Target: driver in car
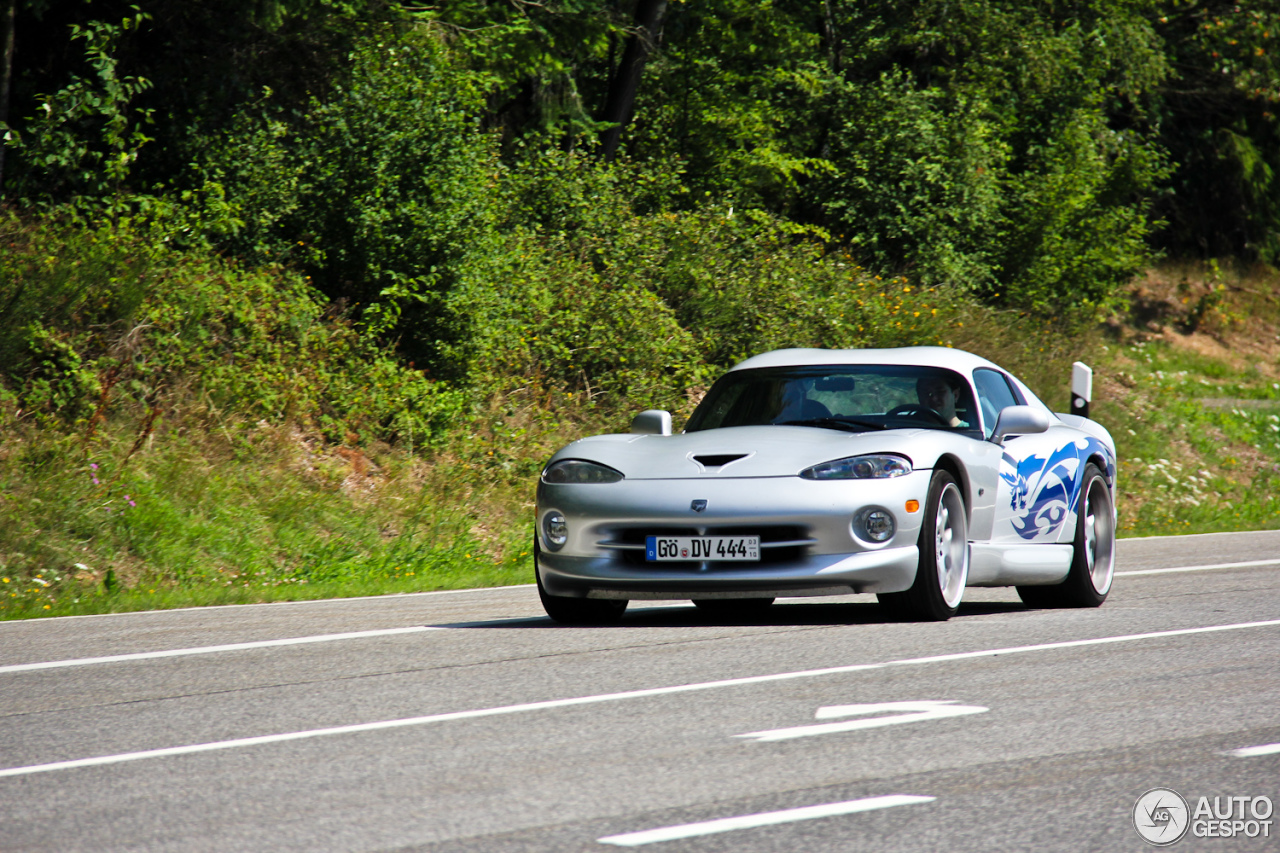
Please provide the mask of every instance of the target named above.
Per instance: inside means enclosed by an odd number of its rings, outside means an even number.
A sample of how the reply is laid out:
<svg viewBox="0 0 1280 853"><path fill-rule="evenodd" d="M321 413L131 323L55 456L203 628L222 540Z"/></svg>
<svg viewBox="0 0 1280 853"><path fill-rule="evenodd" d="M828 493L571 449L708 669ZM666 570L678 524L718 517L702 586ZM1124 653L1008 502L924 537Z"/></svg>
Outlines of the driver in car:
<svg viewBox="0 0 1280 853"><path fill-rule="evenodd" d="M951 428L967 425L956 415L957 397L956 390L943 378L937 375L921 377L917 382L917 395L920 403L937 413Z"/></svg>

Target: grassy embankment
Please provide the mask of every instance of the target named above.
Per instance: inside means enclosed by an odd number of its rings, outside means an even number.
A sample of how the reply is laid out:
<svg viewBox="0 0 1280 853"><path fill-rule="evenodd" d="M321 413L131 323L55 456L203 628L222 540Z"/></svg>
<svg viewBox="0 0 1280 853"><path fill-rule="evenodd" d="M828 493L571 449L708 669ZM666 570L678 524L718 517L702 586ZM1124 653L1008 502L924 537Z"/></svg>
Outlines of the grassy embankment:
<svg viewBox="0 0 1280 853"><path fill-rule="evenodd" d="M1231 272L1211 266L1169 266L1153 271L1131 287L1130 314L1099 342L1097 359L1102 374L1094 392L1101 399L1096 414L1117 439L1120 452L1120 534L1127 536L1280 528L1280 277L1273 271Z"/></svg>
<svg viewBox="0 0 1280 853"><path fill-rule="evenodd" d="M0 619L529 583L530 512L535 474L554 447L583 434L623 429L633 412L665 401L660 397L607 398L531 379L499 389L450 388L403 369L326 313L297 277L278 270L242 271L209 259L179 261L127 247L13 256L63 272L41 280L55 282L65 311L67 322L37 339L21 393L2 389L3 433L0 437ZM1280 527L1280 307L1275 273L1236 276L1213 269L1168 267L1134 286L1131 314L1075 337L1055 333L1051 324L945 301L894 282L859 291L860 322L909 323L890 342L946 343L984 354L1023 376L1055 408L1065 410L1070 361L1082 359L1096 367L1094 416L1110 428L1120 445L1120 528L1123 536ZM117 295L139 280L149 283L129 306L78 301L76 281L95 274L109 277ZM696 387L677 408L677 421L688 415ZM10 247L36 239L11 231ZM41 410L23 410L18 401L45 401Z"/></svg>

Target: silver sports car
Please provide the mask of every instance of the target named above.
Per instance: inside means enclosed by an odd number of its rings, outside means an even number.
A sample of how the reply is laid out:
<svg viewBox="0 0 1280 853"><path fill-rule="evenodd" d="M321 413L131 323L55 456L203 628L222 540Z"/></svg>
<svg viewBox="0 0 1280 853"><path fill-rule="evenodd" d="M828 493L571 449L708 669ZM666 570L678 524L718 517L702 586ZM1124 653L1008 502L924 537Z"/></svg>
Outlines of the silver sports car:
<svg viewBox="0 0 1280 853"><path fill-rule="evenodd" d="M599 435L578 440L556 452L542 473L537 491L535 554L537 586L549 616L569 624L599 624L619 619L631 599L690 599L699 607L725 610L767 608L777 596L876 594L882 605L907 618L944 621L957 611L967 586L1016 586L1023 601L1033 606L1099 606L1109 593L1114 570L1116 449L1108 430L1085 417L1053 413L1019 380L984 358L951 348L921 347L877 350L790 349L766 353L739 363L713 385L679 434L672 434L670 413L650 410L635 417L629 434Z"/></svg>

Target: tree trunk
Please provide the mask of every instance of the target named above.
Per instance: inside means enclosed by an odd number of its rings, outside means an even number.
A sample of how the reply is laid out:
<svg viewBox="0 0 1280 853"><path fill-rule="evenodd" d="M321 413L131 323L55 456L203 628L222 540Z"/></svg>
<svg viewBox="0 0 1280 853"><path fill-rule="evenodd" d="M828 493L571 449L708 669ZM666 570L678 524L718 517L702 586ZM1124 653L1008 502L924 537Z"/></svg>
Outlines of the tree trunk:
<svg viewBox="0 0 1280 853"><path fill-rule="evenodd" d="M4 18L3 43L3 56L0 60L4 65L0 68L0 126L8 133L9 104L15 45L15 21L17 0L9 0L7 9L2 13ZM5 139L0 138L0 198L3 198L5 154L8 144Z"/></svg>
<svg viewBox="0 0 1280 853"><path fill-rule="evenodd" d="M611 81L602 120L614 125L601 134L601 156L608 161L614 159L620 140L622 129L630 120L635 97L646 61L656 46L661 26L667 7L667 0L637 0L635 11L635 30L628 38L620 62Z"/></svg>

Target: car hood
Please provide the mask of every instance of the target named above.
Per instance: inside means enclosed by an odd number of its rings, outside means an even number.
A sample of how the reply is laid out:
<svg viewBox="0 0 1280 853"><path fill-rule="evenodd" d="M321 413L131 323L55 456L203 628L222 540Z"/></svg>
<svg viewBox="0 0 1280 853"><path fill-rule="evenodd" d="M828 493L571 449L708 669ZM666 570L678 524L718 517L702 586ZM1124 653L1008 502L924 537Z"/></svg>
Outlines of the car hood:
<svg viewBox="0 0 1280 853"><path fill-rule="evenodd" d="M622 434L593 436L573 442L556 453L551 460L582 459L610 466L631 480L708 478L791 477L810 466L840 458L867 453L897 453L910 459L915 467L931 467L938 454L940 438L944 445L961 437L954 434L931 429L905 429L854 433L822 428L794 426L750 426L715 429L667 436Z"/></svg>

